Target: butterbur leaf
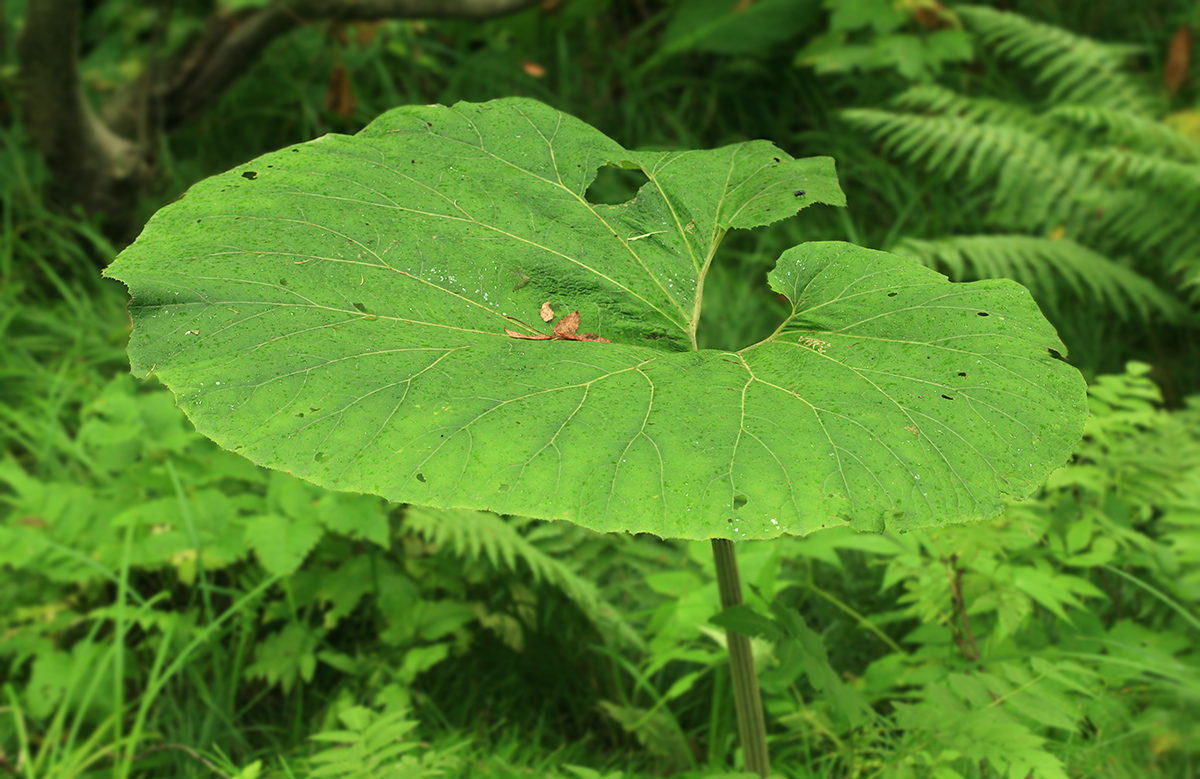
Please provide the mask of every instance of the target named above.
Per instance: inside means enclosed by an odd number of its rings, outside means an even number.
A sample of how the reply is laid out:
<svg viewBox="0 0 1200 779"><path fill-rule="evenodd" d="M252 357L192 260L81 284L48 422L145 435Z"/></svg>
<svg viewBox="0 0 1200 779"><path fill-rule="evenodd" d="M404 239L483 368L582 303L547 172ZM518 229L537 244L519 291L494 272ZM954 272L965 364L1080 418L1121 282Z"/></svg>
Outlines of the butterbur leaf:
<svg viewBox="0 0 1200 779"><path fill-rule="evenodd" d="M958 284L901 258L840 243L809 244L784 252L768 281L793 307L774 335L737 353L694 349L704 279L725 231L768 224L815 203L844 205L831 159L796 159L760 140L708 151L632 152L579 121L531 100L509 99L487 103L402 108L386 113L355 137L331 135L270 154L199 184L155 217L108 271L132 289L132 370L166 382L201 433L253 460L336 489L372 492L396 501L570 520L597 530L647 531L669 538L762 538L838 525L913 528L994 516L1007 496L1024 497L1069 456L1086 414L1083 380L1060 356L1066 351L1023 287L1005 280ZM648 180L630 202L594 206L584 193L604 165L640 170ZM547 300L571 312L545 334L528 325Z"/></svg>

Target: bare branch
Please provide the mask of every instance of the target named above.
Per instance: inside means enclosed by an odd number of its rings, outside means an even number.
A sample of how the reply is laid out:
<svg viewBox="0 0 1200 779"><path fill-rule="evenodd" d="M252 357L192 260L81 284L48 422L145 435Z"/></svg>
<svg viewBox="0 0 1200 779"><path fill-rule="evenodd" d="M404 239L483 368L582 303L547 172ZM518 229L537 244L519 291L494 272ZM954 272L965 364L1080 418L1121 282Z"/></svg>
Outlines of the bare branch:
<svg viewBox="0 0 1200 779"><path fill-rule="evenodd" d="M247 72L250 65L273 40L299 26L325 20L343 21L362 21L384 19L447 18L486 19L514 13L535 5L539 0L292 0L242 14L211 18L207 31L187 55L170 70L158 99L162 112L163 129L168 132L198 116Z"/></svg>

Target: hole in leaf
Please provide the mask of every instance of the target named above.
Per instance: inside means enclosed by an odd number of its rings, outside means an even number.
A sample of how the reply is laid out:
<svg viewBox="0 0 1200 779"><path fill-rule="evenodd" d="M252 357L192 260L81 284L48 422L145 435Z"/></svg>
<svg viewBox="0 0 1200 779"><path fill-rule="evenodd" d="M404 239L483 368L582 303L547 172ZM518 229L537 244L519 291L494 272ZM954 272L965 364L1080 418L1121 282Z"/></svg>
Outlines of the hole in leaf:
<svg viewBox="0 0 1200 779"><path fill-rule="evenodd" d="M988 312L984 312L982 311L977 313L977 316L984 317L986 317L990 315Z"/></svg>
<svg viewBox="0 0 1200 779"><path fill-rule="evenodd" d="M950 400L952 401L954 398L944 394L940 395L943 399Z"/></svg>
<svg viewBox="0 0 1200 779"><path fill-rule="evenodd" d="M733 505L734 509L740 509L748 503L748 499L746 495L742 494L735 494L733 501Z"/></svg>
<svg viewBox="0 0 1200 779"><path fill-rule="evenodd" d="M617 205L631 200L648 180L645 174L639 169L629 169L612 166L605 166L600 168L595 178L585 193L586 200L595 205Z"/></svg>
<svg viewBox="0 0 1200 779"><path fill-rule="evenodd" d="M314 461L319 463L325 461L326 457L325 453L323 451L319 451L314 454Z"/></svg>
<svg viewBox="0 0 1200 779"><path fill-rule="evenodd" d="M889 297L894 297L898 295L899 294L895 291L891 291L887 293L888 298Z"/></svg>
<svg viewBox="0 0 1200 779"><path fill-rule="evenodd" d="M353 302L353 307L362 313L366 314L369 313L367 309L363 303L359 302Z"/></svg>
<svg viewBox="0 0 1200 779"><path fill-rule="evenodd" d="M415 477L418 481L422 483L426 483L427 481L426 477L420 472L418 472Z"/></svg>
<svg viewBox="0 0 1200 779"><path fill-rule="evenodd" d="M957 375L960 377L965 377L968 375L964 372L960 371Z"/></svg>
<svg viewBox="0 0 1200 779"><path fill-rule="evenodd" d="M246 171L241 174L243 178L250 180L256 179L258 174L254 171Z"/></svg>
<svg viewBox="0 0 1200 779"><path fill-rule="evenodd" d="M284 278L281 277L278 282L280 286L287 287L288 285L288 281Z"/></svg>

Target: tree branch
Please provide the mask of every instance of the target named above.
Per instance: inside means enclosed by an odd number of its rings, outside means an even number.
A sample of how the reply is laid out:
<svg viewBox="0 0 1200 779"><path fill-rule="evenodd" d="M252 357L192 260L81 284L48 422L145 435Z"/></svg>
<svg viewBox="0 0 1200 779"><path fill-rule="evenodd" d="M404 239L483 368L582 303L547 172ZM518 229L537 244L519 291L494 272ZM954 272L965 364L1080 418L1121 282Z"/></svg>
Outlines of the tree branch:
<svg viewBox="0 0 1200 779"><path fill-rule="evenodd" d="M196 118L245 74L252 63L274 40L300 26L326 20L346 22L384 19L459 18L481 20L514 13L535 5L540 0L293 0L273 4L268 7L222 17L213 15L206 31L184 56L169 65L165 76L150 74L143 76L157 81L155 100L159 107L163 131L168 132ZM131 84L115 97L105 114L110 123L124 130L130 127L129 108L140 84Z"/></svg>

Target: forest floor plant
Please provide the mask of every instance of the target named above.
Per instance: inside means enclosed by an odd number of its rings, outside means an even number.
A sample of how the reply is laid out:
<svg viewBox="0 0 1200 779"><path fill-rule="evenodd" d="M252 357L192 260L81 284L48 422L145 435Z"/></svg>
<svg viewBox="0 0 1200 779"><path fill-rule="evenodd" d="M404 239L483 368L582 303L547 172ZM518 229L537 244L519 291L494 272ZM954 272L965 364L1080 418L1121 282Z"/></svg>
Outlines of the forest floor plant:
<svg viewBox="0 0 1200 779"><path fill-rule="evenodd" d="M770 275L771 288L791 301L791 313L766 340L735 353L696 348L706 277L724 233L777 221L812 203L845 204L829 159L795 160L767 142L750 142L708 152L631 152L570 117L531 100L390 111L352 139L330 136L263 157L194 187L179 205L163 210L107 271L131 288L133 371L162 378L201 432L234 451L326 486L370 492L412 504L485 509L668 537L712 538L722 604L730 611L742 603L731 541L809 533L833 524L862 530L913 529L996 515L1002 496L1024 497L1070 454L1084 417L1080 376L1061 361L1062 346L1023 288L1006 282L948 287L944 277L894 258L845 244L808 244L785 252ZM760 777L769 775L765 727L748 635L726 625L745 768ZM603 165L640 170L649 180L627 204L589 203L587 188Z"/></svg>

